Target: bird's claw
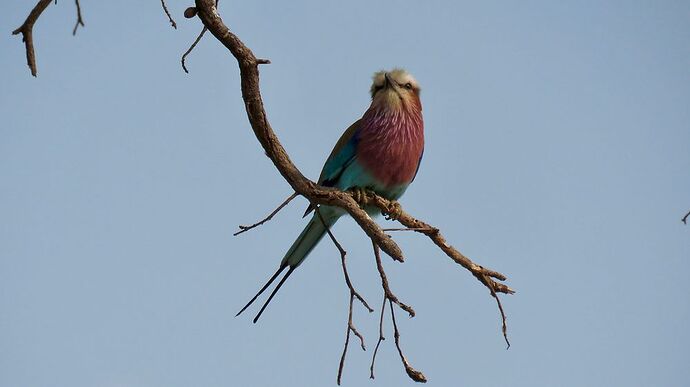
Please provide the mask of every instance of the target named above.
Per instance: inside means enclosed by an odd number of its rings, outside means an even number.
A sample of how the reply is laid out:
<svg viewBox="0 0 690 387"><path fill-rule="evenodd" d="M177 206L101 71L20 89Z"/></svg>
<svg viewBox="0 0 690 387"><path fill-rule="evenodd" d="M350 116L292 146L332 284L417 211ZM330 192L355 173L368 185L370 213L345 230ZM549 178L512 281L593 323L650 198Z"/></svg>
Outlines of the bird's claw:
<svg viewBox="0 0 690 387"><path fill-rule="evenodd" d="M388 220L392 220L396 221L401 216L403 211L401 205L396 201L392 201L388 211L381 212L385 217Z"/></svg>
<svg viewBox="0 0 690 387"><path fill-rule="evenodd" d="M351 190L353 197L354 200L361 206L363 206L367 204L367 196L370 191L365 188L361 187L352 187Z"/></svg>

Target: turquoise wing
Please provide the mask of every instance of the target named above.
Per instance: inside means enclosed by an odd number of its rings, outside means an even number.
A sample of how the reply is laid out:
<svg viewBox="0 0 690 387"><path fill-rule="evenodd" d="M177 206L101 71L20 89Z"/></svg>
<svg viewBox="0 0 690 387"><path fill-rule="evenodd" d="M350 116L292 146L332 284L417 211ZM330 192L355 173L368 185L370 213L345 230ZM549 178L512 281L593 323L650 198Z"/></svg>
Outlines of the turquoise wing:
<svg viewBox="0 0 690 387"><path fill-rule="evenodd" d="M336 144L326 161L323 167L317 183L327 187L335 187L343 173L356 159L357 144L359 140L358 136L359 132L360 119L354 123L345 131ZM315 208L310 204L305 212L304 217Z"/></svg>

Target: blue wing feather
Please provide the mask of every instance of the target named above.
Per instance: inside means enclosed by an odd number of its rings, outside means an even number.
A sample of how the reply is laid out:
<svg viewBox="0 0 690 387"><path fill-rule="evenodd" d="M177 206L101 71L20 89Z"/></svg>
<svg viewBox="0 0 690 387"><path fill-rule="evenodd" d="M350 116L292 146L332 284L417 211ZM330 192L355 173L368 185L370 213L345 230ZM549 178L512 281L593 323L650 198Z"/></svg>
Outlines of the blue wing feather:
<svg viewBox="0 0 690 387"><path fill-rule="evenodd" d="M360 120L358 120L347 129L340 138L323 166L318 182L321 186L332 187L337 186L340 178L344 172L356 159L357 146L359 141L359 126ZM310 204L305 212L304 217L315 208Z"/></svg>
<svg viewBox="0 0 690 387"><path fill-rule="evenodd" d="M319 178L318 183L325 186L333 186L337 183L338 179L343 172L354 160L356 156L357 147L359 140L359 120L347 129L338 141L325 163Z"/></svg>

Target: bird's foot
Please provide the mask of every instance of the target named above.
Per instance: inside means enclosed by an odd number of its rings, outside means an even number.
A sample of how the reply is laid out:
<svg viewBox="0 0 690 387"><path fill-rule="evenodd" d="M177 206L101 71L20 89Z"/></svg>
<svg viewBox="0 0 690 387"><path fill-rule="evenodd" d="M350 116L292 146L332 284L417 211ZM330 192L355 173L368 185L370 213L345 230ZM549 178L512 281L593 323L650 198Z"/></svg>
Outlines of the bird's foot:
<svg viewBox="0 0 690 387"><path fill-rule="evenodd" d="M388 220L392 220L396 221L402 215L403 211L401 206L398 201L391 201L391 205L388 210L389 211L382 211L382 213L385 217Z"/></svg>
<svg viewBox="0 0 690 387"><path fill-rule="evenodd" d="M367 203L367 197L368 195L371 191L365 188L361 187L352 187L351 190L353 197L354 200L361 206L365 206Z"/></svg>

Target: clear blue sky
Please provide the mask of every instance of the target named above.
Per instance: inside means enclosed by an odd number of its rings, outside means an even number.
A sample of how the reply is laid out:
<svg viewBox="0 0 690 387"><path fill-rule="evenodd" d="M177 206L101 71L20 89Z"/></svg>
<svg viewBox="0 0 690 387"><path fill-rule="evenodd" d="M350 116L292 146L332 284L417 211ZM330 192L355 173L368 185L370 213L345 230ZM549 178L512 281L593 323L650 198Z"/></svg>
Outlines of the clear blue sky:
<svg viewBox="0 0 690 387"><path fill-rule="evenodd" d="M313 179L342 131L366 110L371 73L398 65L411 70L421 84L428 145L418 177L401 202L408 211L440 227L451 243L476 261L507 274L518 294L503 298L513 347L505 351L497 308L484 287L418 234L394 235L406 252L406 263L385 262L393 289L419 313L413 320L399 316L403 347L413 365L425 372L431 386L687 386L690 382L690 290L690 228L679 221L690 205L690 3L686 1L344 2L221 1L221 15L257 54L274 62L261 68L262 89L271 122L296 164ZM87 27L70 36L76 13L72 1L50 5L35 27L39 78L30 77L20 39L9 33L22 22L34 2L11 0L0 14L0 225L0 386L19 387L333 386L345 332L348 296L334 247L323 242L287 284L256 326L249 316L233 316L272 271L305 222L300 216L307 202L300 198L264 228L233 238L237 225L259 219L291 192L255 141L244 113L236 61L209 35L187 61L192 74L182 73L178 59L200 30L200 22L180 17L190 2L169 2L180 29L172 31L157 1L81 2ZM376 382L368 381L368 366L377 335L378 316L356 308L355 322L367 339L368 351L351 346L343 379L345 386L410 386L391 340L384 341L378 357ZM347 249L353 282L372 305L380 305L381 293L369 241L351 220L342 220L333 230Z"/></svg>

